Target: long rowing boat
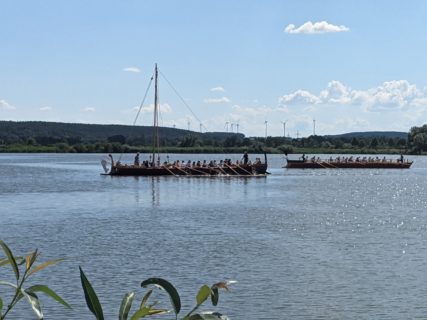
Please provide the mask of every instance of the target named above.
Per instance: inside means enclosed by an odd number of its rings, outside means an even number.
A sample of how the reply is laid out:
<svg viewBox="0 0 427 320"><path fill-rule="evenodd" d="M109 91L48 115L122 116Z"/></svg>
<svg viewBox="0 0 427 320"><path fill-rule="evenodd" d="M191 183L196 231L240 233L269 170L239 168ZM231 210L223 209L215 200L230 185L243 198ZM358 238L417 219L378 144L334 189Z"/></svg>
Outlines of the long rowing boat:
<svg viewBox="0 0 427 320"><path fill-rule="evenodd" d="M338 158L336 159L323 160L321 159L303 159L293 160L287 159L286 164L282 167L290 169L336 169L340 168L349 169L409 169L413 163L413 161L406 160L400 159L395 160L391 159L371 159L353 160L345 159Z"/></svg>
<svg viewBox="0 0 427 320"><path fill-rule="evenodd" d="M172 163L168 161L162 162L160 158L159 149L159 142L158 121L159 115L158 86L158 72L157 65L155 65L154 75L151 80L154 78L154 111L153 134L153 151L149 161L140 162L138 153L133 164L124 164L119 160L115 161L110 153L108 160L102 160L101 163L104 169L106 175L117 176L220 176L224 175L229 176L265 176L267 173L267 157L264 152L264 163L259 157L253 162L248 161L248 156L246 152L242 162L231 163L228 158L217 165L215 161L208 164L198 164L190 161L186 164L178 162Z"/></svg>
<svg viewBox="0 0 427 320"><path fill-rule="evenodd" d="M121 163L112 165L110 171L106 174L116 176L246 176L263 176L267 174L267 163L257 162L259 163L247 164L228 164L218 165L196 166L192 165L186 166L179 166L169 163L165 163L161 165L150 166L140 165L133 165L121 164Z"/></svg>

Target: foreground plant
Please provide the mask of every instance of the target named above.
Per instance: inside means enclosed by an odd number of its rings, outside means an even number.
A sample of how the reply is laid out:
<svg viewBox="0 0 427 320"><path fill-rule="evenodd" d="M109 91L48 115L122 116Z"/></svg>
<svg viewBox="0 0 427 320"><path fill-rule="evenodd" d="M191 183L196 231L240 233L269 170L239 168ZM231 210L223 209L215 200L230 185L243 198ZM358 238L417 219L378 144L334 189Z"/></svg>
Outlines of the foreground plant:
<svg viewBox="0 0 427 320"><path fill-rule="evenodd" d="M172 306L172 310L156 308L157 302L151 303L147 303L153 291L152 287L145 293L137 310L128 318L130 313L135 296L135 292L130 292L125 295L122 301L119 312L119 320L136 320L150 316L174 312L176 320L181 310L181 299L175 287L169 281L159 278L149 278L141 283L141 287L153 286L167 292L169 296ZM204 302L210 297L213 306L217 306L219 299L219 289L224 289L228 291L228 287L233 281L227 282L219 282L210 287L206 285L202 286L199 290L196 297L196 304L181 320L201 320L220 319L225 320L229 318L217 312L207 312L195 313ZM98 298L91 284L80 266L80 275L87 305L90 310L98 320L104 320L103 310Z"/></svg>
<svg viewBox="0 0 427 320"><path fill-rule="evenodd" d="M8 265L11 265L16 279L16 283L9 282L0 280L0 285L7 286L13 288L14 292L12 300L5 306L1 297L0 298L0 320L3 320L22 298L25 298L31 307L38 319L43 319L43 313L41 307L40 301L36 293L40 292L47 295L67 308L71 308L69 304L67 303L51 289L48 286L39 284L25 288L26 283L30 276L51 265L54 265L65 259L50 260L40 264L36 265L38 259L40 254L37 249L33 252L24 257L15 257L4 241L0 240L0 245L6 256L5 258L0 258L0 267ZM3 307L5 307L4 313L3 311Z"/></svg>

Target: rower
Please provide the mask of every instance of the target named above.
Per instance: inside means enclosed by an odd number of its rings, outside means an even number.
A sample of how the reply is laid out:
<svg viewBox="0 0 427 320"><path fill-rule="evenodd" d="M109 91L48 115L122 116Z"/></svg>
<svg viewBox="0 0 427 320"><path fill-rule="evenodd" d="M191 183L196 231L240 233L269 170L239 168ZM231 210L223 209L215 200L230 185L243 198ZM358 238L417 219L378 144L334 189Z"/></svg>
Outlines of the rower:
<svg viewBox="0 0 427 320"><path fill-rule="evenodd" d="M245 165L248 163L248 158L249 160L248 155L247 150L246 152L245 150L243 157L243 161Z"/></svg>
<svg viewBox="0 0 427 320"><path fill-rule="evenodd" d="M140 162L139 161L139 157L140 155L138 151L134 159L134 164L135 166L139 166Z"/></svg>

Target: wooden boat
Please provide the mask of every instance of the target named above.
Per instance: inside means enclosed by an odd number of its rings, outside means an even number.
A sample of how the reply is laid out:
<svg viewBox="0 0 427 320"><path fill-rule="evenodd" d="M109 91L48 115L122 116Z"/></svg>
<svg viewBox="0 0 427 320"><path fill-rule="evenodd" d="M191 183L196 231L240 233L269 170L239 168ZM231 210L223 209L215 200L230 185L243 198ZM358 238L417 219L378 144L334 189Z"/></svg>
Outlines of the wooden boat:
<svg viewBox="0 0 427 320"><path fill-rule="evenodd" d="M108 175L121 176L263 176L267 174L267 163L258 162L253 164L232 164L225 163L221 165L193 166L194 165L186 166L178 166L168 163L153 166L117 164L112 165Z"/></svg>
<svg viewBox="0 0 427 320"><path fill-rule="evenodd" d="M385 159L377 160L379 159L364 160L332 159L334 160L307 159L291 160L287 159L287 162L284 168L293 169L336 169L340 168L347 169L409 169L413 162L408 160L404 161L403 159L391 160L393 159Z"/></svg>
<svg viewBox="0 0 427 320"><path fill-rule="evenodd" d="M112 155L109 155L110 159L101 161L105 174L113 176L225 176L242 176L246 177L255 176L265 176L267 173L267 157L264 153L264 163L258 157L254 163L247 161L247 154L244 162L232 163L228 158L217 165L215 161L208 164L187 163L187 164L178 163L161 162L159 151L158 116L159 118L159 105L157 93L158 79L158 71L156 63L154 73L154 90L154 111L153 134L153 151L149 161L145 161L140 164L139 159L133 164L123 164L119 161L114 161ZM108 168L108 162L110 162L110 168Z"/></svg>

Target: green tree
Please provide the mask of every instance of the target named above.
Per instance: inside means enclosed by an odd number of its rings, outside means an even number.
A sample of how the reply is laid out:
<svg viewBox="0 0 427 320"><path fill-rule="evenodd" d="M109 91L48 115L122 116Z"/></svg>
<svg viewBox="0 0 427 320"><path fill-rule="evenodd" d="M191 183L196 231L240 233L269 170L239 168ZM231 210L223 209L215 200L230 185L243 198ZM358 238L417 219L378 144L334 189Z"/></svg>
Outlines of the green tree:
<svg viewBox="0 0 427 320"><path fill-rule="evenodd" d="M370 143L370 148L377 149L379 144L378 140L376 137L372 139Z"/></svg>
<svg viewBox="0 0 427 320"><path fill-rule="evenodd" d="M32 146L37 144L36 140L33 138L31 137L27 139L27 145L32 145Z"/></svg>
<svg viewBox="0 0 427 320"><path fill-rule="evenodd" d="M126 137L123 135L114 135L109 137L108 136L107 140L112 143L119 143L124 144L126 141Z"/></svg>
<svg viewBox="0 0 427 320"><path fill-rule="evenodd" d="M425 133L417 133L413 138L413 146L416 152L420 153L426 150L427 148L427 134Z"/></svg>

